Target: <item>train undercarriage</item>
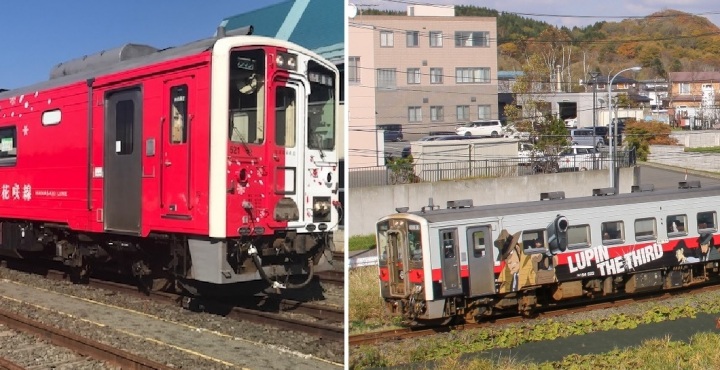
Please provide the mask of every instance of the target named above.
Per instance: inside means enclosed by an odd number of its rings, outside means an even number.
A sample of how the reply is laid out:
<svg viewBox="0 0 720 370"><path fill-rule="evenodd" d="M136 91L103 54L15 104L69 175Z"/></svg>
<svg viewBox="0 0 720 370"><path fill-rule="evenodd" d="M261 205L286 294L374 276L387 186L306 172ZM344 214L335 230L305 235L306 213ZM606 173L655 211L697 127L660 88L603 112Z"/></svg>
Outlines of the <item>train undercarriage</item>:
<svg viewBox="0 0 720 370"><path fill-rule="evenodd" d="M632 274L618 275L548 284L527 287L519 291L482 297L455 296L433 301L422 300L419 288L406 299L386 301L386 307L393 313L402 315L408 325L444 325L463 322L468 323L479 322L500 316L519 315L531 317L537 312L574 304L596 303L603 300L625 298L647 293L654 293L712 283L720 283L720 269L718 261L677 266L670 268L638 272Z"/></svg>
<svg viewBox="0 0 720 370"><path fill-rule="evenodd" d="M222 286L255 286L259 289L271 287L277 291L283 289L302 288L311 281L315 272L327 268L326 257L331 255L332 233L300 234L293 232L284 232L269 236L248 236L236 239L214 240L186 235L153 233L146 238L114 234L84 233L72 231L63 225L12 220L0 222L0 255L31 260L53 261L64 266L72 281L85 282L94 274L113 274L120 277L133 279L143 291L159 290L184 292L194 295L234 294L229 292L223 292Z"/></svg>

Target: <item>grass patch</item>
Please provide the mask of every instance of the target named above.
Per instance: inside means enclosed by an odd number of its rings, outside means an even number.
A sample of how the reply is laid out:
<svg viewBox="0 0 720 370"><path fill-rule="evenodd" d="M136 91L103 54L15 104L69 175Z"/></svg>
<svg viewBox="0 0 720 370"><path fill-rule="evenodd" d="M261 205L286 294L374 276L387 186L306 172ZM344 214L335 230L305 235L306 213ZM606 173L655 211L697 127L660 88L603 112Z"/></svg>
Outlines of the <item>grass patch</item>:
<svg viewBox="0 0 720 370"><path fill-rule="evenodd" d="M720 147L715 146L717 147L705 147L687 148L687 146L684 150L684 152L698 153L701 153L720 154Z"/></svg>
<svg viewBox="0 0 720 370"><path fill-rule="evenodd" d="M359 251L371 249L375 248L376 240L374 234L369 234L367 235L359 235L350 237L348 243L349 247L349 251Z"/></svg>
<svg viewBox="0 0 720 370"><path fill-rule="evenodd" d="M385 310L383 298L380 296L379 285L378 271L377 267L362 267L349 270L349 296L348 300L349 310L349 330L351 334L356 334L364 332L383 329L387 329L398 326L400 319L399 317L394 317Z"/></svg>
<svg viewBox="0 0 720 370"><path fill-rule="evenodd" d="M378 347L368 346L352 347L350 355L350 369L384 366L395 366L410 363L437 361L460 355L476 353L495 348L512 348L527 342L551 340L572 335L580 335L598 331L605 331L615 329L631 329L640 325L687 317L694 317L698 312L715 313L720 312L720 300L717 293L690 295L686 298L671 302L641 304L629 312L568 320L539 319L503 327L457 331L433 336L414 341L410 340L384 344ZM642 363L642 357L620 363L595 358L591 356L579 356L558 364L526 365L515 367L500 366L494 368L565 369L572 368L576 369L613 368L635 369L640 368L663 368L653 366L669 359L666 353L656 353L651 367L637 366ZM675 353L679 362L674 363L683 369L700 368L720 368L715 362L707 366L702 366L701 350L688 355L686 350ZM372 312L372 302L366 302L364 318L377 322L380 314ZM352 334L354 301L351 296L349 307L351 320L350 329ZM487 361L462 367L486 369ZM720 365L720 354L713 353L710 357ZM643 356L648 356L652 351L661 352L655 347L646 352ZM674 346L684 347L682 343L667 342ZM616 357L631 356L633 352L622 356L617 353L611 355ZM377 277L372 277L377 287ZM720 341L720 335L713 342ZM370 279L369 275L360 279ZM350 291L352 296L353 290L352 285ZM357 321L362 318L355 316Z"/></svg>

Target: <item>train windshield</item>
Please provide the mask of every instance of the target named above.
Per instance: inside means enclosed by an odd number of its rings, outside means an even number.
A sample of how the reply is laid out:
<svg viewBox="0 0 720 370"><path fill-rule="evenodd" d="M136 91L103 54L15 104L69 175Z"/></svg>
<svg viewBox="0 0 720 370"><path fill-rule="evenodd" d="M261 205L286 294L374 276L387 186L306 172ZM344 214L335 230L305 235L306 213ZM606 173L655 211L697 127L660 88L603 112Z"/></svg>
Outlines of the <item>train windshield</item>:
<svg viewBox="0 0 720 370"><path fill-rule="evenodd" d="M244 144L262 144L265 140L265 131L263 106L265 106L265 51L261 49L251 50L234 51L230 53L229 114L230 118L228 136L230 141Z"/></svg>
<svg viewBox="0 0 720 370"><path fill-rule="evenodd" d="M335 93L335 72L322 66L322 65L311 60L308 65L308 78L310 82L310 93L308 99L308 145L309 149L331 150L335 149L335 131L336 119L335 104L336 100Z"/></svg>
<svg viewBox="0 0 720 370"><path fill-rule="evenodd" d="M421 240L420 225L419 223L410 221L408 224L408 240L409 254L411 261L422 261L422 251Z"/></svg>
<svg viewBox="0 0 720 370"><path fill-rule="evenodd" d="M379 263L384 266L387 262L387 256L388 234L389 224L386 220L378 223L377 228L378 235L377 236L377 250Z"/></svg>

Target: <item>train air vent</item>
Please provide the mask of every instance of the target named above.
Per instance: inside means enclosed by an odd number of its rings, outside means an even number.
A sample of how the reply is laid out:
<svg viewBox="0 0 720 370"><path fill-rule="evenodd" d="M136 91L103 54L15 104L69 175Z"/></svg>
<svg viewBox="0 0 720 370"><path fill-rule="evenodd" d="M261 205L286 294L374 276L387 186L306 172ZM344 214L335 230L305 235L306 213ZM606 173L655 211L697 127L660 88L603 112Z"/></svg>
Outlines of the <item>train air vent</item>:
<svg viewBox="0 0 720 370"><path fill-rule="evenodd" d="M110 65L132 59L149 55L158 52L158 49L150 46L137 44L127 44L120 47L103 51L90 55L85 56L61 63L52 69L50 73L50 79L52 79L107 67Z"/></svg>
<svg viewBox="0 0 720 370"><path fill-rule="evenodd" d="M400 213L404 213L408 212L409 208L410 207L397 207L399 208L395 208L396 212Z"/></svg>
<svg viewBox="0 0 720 370"><path fill-rule="evenodd" d="M606 188L601 188L593 189L592 194L594 196L602 196L613 195L617 193L613 187L608 187Z"/></svg>
<svg viewBox="0 0 720 370"><path fill-rule="evenodd" d="M631 188L631 192L645 192L654 191L654 185L652 184L642 184L638 185L633 185Z"/></svg>
<svg viewBox="0 0 720 370"><path fill-rule="evenodd" d="M472 199L465 199L461 200L447 201L447 208L449 209L464 208L468 208L473 206L473 202Z"/></svg>
<svg viewBox="0 0 720 370"><path fill-rule="evenodd" d="M557 191L553 192L542 192L540 195L540 200L551 200L564 199L565 195L564 191Z"/></svg>
<svg viewBox="0 0 720 370"><path fill-rule="evenodd" d="M701 188L701 185L699 180L694 180L696 181L682 181L678 183L678 188L681 189Z"/></svg>

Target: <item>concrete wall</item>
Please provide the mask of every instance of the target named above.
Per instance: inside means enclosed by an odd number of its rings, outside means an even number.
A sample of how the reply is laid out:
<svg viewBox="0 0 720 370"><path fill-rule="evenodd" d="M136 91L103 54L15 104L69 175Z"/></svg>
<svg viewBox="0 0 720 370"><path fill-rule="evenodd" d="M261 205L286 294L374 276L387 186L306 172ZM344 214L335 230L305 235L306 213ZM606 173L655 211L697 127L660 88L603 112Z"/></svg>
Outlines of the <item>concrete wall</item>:
<svg viewBox="0 0 720 370"><path fill-rule="evenodd" d="M478 179L376 187L354 188L349 193L348 221L349 235L373 234L375 223L379 218L395 212L396 207L410 207L410 210L419 210L423 206L428 205L428 199L432 198L435 205L445 208L448 200L472 199L474 205L508 203L535 200L539 200L541 192L565 191L566 197L592 196L592 189L609 187L609 172L600 170L569 173L547 174L506 178ZM620 193L629 193L635 180L635 168L621 168L619 177Z"/></svg>

